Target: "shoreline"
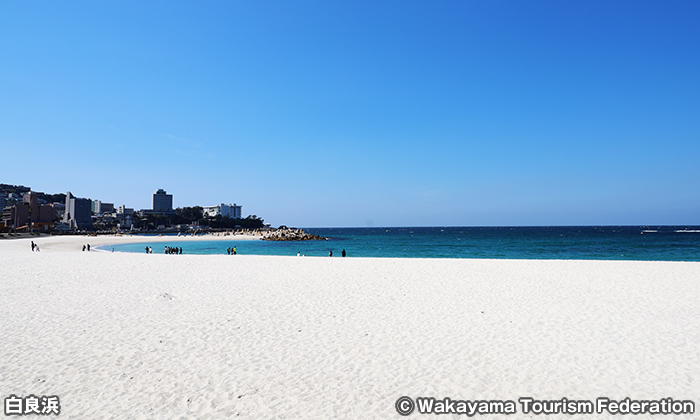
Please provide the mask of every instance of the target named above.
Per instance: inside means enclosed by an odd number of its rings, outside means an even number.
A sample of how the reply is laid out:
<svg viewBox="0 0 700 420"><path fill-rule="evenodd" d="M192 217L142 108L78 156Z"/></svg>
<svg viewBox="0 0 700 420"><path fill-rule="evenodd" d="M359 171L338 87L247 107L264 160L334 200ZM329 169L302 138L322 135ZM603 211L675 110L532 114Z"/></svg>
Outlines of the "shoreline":
<svg viewBox="0 0 700 420"><path fill-rule="evenodd" d="M216 235L178 236L155 236L127 235L101 235L97 236L83 235L50 235L43 237L14 238L12 241L4 242L0 242L9 244L23 242L22 246L28 249L30 248L30 242L34 241L39 247L41 252L71 251L78 250L84 244L90 244L97 252L97 247L128 243L156 242L199 241L221 241L234 239L239 240L260 240L260 236L248 235Z"/></svg>
<svg viewBox="0 0 700 420"><path fill-rule="evenodd" d="M23 248L30 249L30 242L34 241L40 248L40 252L73 251L80 251L83 244L90 244L92 252L113 252L104 248L111 245L144 243L153 242L159 243L180 241L185 242L223 241L240 240L248 241L263 240L257 235L237 235L205 234L203 235L162 236L128 235L101 235L97 236L83 235L52 235L15 238L11 241L0 241L0 250L2 244L21 243L17 248ZM644 260L622 259L553 259L502 258L426 257L400 257L349 256L348 259L391 260L443 260L450 261L455 260L478 261L550 261L575 262L579 261L602 262L638 262L675 263L700 264L700 261L676 260ZM271 257L298 257L293 255L256 254L240 254L239 257L246 256ZM185 254L192 256L218 256L226 254L212 253L214 254ZM140 251L113 251L127 254L144 254ZM324 255L309 255L305 258L330 258ZM307 241L297 241L301 244Z"/></svg>

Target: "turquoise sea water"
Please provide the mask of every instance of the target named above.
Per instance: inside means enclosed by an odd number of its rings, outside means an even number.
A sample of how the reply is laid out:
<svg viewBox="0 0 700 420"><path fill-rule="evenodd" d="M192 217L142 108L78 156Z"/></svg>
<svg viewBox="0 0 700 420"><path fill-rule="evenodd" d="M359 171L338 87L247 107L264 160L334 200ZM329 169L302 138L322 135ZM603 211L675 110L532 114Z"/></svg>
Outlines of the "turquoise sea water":
<svg viewBox="0 0 700 420"><path fill-rule="evenodd" d="M587 226L583 227L423 227L401 228L308 228L304 231L330 238L324 241L283 242L248 240L238 240L149 242L149 236L144 236L142 243L102 246L103 250L145 253L145 246L151 246L154 253L163 253L165 245L183 247L183 254L216 254L227 255L227 248L236 246L238 255L288 255L327 256L331 250L334 257L340 257L344 248L348 257L460 258L515 259L577 259L602 260L694 261L700 261L700 226Z"/></svg>

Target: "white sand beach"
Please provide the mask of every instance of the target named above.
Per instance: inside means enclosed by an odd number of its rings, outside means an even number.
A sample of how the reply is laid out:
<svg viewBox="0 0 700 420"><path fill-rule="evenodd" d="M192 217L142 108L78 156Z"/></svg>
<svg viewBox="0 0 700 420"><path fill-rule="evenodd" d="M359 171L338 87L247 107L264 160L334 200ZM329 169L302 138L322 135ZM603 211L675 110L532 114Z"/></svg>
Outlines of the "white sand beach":
<svg viewBox="0 0 700 420"><path fill-rule="evenodd" d="M663 399L700 401L700 263L653 262L396 259L138 254L80 251L82 243L95 245L139 240L132 237L65 237L35 238L42 252L30 252L30 239L0 240L0 397L59 396L62 419L223 419L236 417L262 419L358 419L401 418L394 405L401 396L462 400L514 400L527 396L537 400ZM658 418L658 414L616 415L524 414L519 404L515 416L494 414L476 415L485 419ZM417 409L407 418L435 418L435 414L420 414ZM697 413L662 418L699 418Z"/></svg>

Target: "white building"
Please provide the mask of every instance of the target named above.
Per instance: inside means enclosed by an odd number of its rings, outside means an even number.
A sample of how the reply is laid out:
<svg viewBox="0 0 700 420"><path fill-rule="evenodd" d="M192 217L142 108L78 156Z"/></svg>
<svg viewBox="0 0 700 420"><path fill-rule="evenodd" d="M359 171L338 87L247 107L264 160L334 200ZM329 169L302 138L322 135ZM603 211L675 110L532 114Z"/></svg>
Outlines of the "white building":
<svg viewBox="0 0 700 420"><path fill-rule="evenodd" d="M102 202L99 200L94 200L93 203L93 212L97 214L107 213L111 213L115 211L113 203L106 203Z"/></svg>
<svg viewBox="0 0 700 420"><path fill-rule="evenodd" d="M121 215L130 216L134 214L134 209L132 208L126 208L126 206L124 205L120 205L116 210L117 215Z"/></svg>
<svg viewBox="0 0 700 420"><path fill-rule="evenodd" d="M134 208L128 208L124 205L120 205L116 210L115 214L118 221L117 225L118 229L123 230L132 229L134 224L133 216L134 216Z"/></svg>
<svg viewBox="0 0 700 420"><path fill-rule="evenodd" d="M228 217L234 219L241 219L242 206L234 204L226 204L222 203L215 206L209 206L203 207L203 212L204 216L214 217L220 215L223 217Z"/></svg>

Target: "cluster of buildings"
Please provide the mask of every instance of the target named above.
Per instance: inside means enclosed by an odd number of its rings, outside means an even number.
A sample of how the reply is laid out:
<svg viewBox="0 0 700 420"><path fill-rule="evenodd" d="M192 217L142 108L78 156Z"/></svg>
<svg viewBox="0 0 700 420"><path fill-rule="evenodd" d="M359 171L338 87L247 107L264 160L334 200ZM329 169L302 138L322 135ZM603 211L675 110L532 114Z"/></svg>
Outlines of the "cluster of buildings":
<svg viewBox="0 0 700 420"><path fill-rule="evenodd" d="M86 198L78 198L69 191L66 195L65 202L55 202L51 203L39 198L40 193L33 192L28 187L14 187L15 192L5 194L4 190L0 189L0 209L2 216L0 220L0 229L15 231L47 232L55 230L63 231L76 230L93 230L96 225L116 225L118 230L133 230L136 219L150 215L173 215L177 213L173 208L173 196L162 189L156 190L152 196L152 205L150 209L135 210L122 205L115 208L114 204ZM218 215L235 219L241 219L242 206L234 204L221 204L214 206L203 207L203 216L214 217Z"/></svg>
<svg viewBox="0 0 700 420"><path fill-rule="evenodd" d="M2 191L2 199L0 199L0 207L2 210L2 227L8 227L17 230L46 231L54 230L56 218L56 209L44 200L40 203L37 193L29 191L25 193L14 193L6 195Z"/></svg>

